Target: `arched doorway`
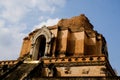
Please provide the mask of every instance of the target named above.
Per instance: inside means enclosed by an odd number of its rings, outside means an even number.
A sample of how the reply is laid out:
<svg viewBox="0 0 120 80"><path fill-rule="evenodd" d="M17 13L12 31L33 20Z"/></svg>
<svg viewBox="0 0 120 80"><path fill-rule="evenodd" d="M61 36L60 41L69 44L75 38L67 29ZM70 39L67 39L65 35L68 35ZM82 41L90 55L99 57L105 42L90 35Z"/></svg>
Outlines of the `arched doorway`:
<svg viewBox="0 0 120 80"><path fill-rule="evenodd" d="M38 37L38 45L37 43L38 47L38 55L37 59L38 59L44 56L45 54L46 41L46 39L44 35L42 35Z"/></svg>
<svg viewBox="0 0 120 80"><path fill-rule="evenodd" d="M46 58L49 54L50 56L51 44L51 39L55 36L53 35L52 34L48 28L44 26L44 28L43 26L40 30L39 28L39 32L38 30L36 34L35 32L35 36L34 34L32 41L30 54L32 54L32 58L33 60L37 60L42 57Z"/></svg>

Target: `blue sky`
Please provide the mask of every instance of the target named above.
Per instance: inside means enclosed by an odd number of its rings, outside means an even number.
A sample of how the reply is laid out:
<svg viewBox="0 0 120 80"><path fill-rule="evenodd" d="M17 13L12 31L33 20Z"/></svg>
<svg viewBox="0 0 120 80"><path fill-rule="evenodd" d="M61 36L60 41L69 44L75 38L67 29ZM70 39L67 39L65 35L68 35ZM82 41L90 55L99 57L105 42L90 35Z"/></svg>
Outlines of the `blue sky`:
<svg viewBox="0 0 120 80"><path fill-rule="evenodd" d="M96 30L103 35L106 39L108 47L109 57L110 62L112 66L118 73L120 76L120 62L119 64L120 58L120 53L119 49L120 42L119 44L120 39L119 35L120 33L119 28L120 30L120 0L0 0L0 60L6 60L13 59L17 59L19 55L23 38L30 32L37 28L41 27L43 25L53 25L57 23L57 21L61 19L62 18L70 18L73 16L77 16L81 14L85 14L89 19L90 21L94 26L94 30Z"/></svg>

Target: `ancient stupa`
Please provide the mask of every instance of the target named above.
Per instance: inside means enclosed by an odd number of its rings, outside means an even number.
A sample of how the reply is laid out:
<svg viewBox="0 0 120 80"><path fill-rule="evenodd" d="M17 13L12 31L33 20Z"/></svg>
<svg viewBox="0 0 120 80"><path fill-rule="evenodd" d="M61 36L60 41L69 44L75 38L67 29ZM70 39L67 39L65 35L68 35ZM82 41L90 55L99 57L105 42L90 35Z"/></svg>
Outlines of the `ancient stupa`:
<svg viewBox="0 0 120 80"><path fill-rule="evenodd" d="M109 62L106 41L102 34L99 33L92 28L94 28L93 26L88 19L84 14L79 15L81 16L76 16L69 19L61 19L56 25L50 26L44 26L29 33L29 35L23 39L23 42L20 54L20 56L18 60L8 61L2 61L0 62L1 68L1 79L6 80L29 80L27 79L34 80L43 80L47 79L54 80L52 79L61 80L75 80L82 80L86 79L93 80L105 80L109 78L109 79L113 80L117 79L117 75L116 74L112 68Z"/></svg>

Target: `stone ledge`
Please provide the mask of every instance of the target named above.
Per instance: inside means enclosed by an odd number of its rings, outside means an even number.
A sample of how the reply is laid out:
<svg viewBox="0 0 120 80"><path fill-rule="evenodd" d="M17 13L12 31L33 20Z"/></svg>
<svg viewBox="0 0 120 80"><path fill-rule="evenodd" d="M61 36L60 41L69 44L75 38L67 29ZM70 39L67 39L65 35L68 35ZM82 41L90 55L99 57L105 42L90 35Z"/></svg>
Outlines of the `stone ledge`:
<svg viewBox="0 0 120 80"><path fill-rule="evenodd" d="M106 57L104 56L89 56L87 57L70 57L56 58L44 58L41 60L45 61L43 62L47 64L52 63L60 63L73 62L93 62L106 61Z"/></svg>
<svg viewBox="0 0 120 80"><path fill-rule="evenodd" d="M22 63L26 63L33 64L40 63L40 61L36 60L38 61L25 61Z"/></svg>
<svg viewBox="0 0 120 80"><path fill-rule="evenodd" d="M10 60L8 61L0 61L0 66L5 65L13 65L18 63L18 60Z"/></svg>

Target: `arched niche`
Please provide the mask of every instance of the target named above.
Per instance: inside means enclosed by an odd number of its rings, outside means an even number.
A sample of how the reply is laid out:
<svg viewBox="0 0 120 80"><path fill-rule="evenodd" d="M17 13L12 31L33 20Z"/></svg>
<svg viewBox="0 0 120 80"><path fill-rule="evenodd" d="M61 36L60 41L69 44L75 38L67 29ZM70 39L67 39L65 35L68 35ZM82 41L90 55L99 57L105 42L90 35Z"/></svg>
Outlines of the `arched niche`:
<svg viewBox="0 0 120 80"><path fill-rule="evenodd" d="M42 57L47 57L48 54L50 54L51 42L51 40L53 36L49 29L45 26L41 28L34 36L32 40L32 47L30 53L32 54L32 58L33 60L37 60Z"/></svg>

